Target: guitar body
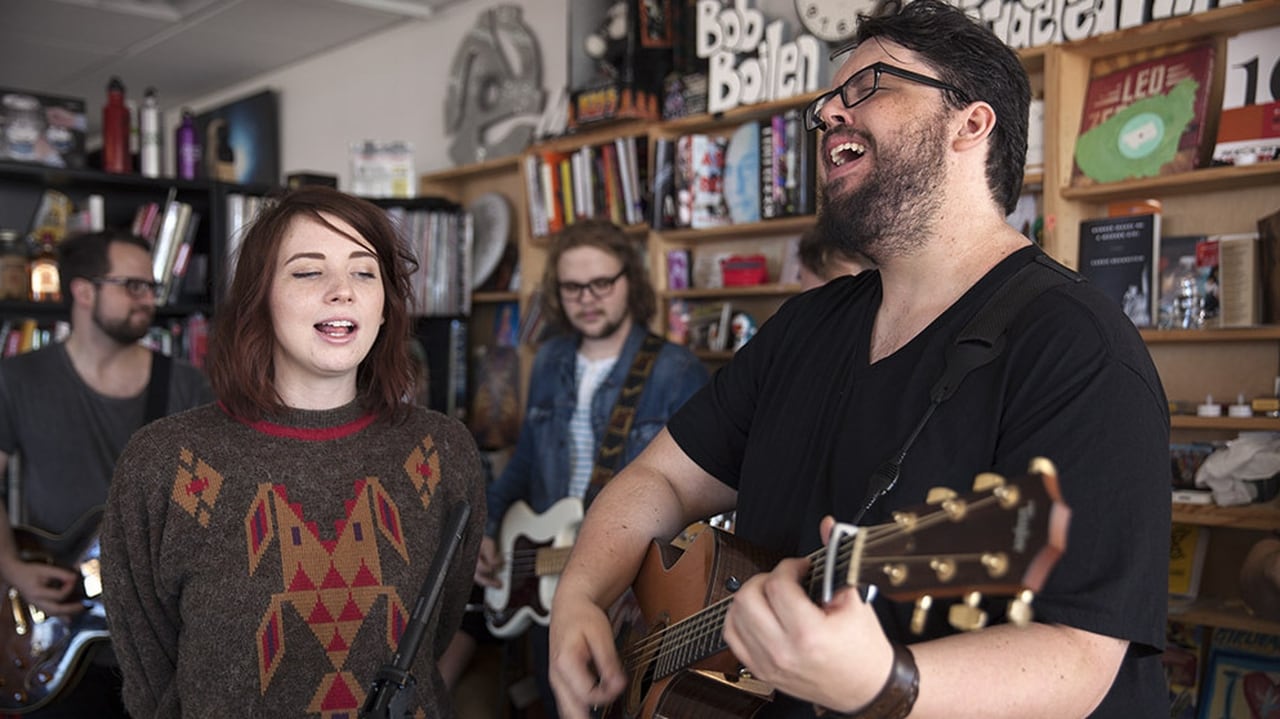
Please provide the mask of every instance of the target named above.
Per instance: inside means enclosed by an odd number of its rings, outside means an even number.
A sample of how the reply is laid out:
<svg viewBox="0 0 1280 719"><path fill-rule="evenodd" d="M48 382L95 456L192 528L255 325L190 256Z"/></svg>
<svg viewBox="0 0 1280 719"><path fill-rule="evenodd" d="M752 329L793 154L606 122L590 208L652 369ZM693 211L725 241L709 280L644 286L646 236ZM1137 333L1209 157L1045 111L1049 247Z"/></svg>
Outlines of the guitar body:
<svg viewBox="0 0 1280 719"><path fill-rule="evenodd" d="M499 638L511 638L525 631L532 622L545 626L549 623L549 612L564 557L576 538L584 514L582 500L575 498L565 498L552 505L545 513L537 514L524 502L518 501L511 505L503 518L498 537L499 549L504 561L498 576L502 586L485 588L485 619L490 632ZM559 556L561 561L547 560Z"/></svg>
<svg viewBox="0 0 1280 719"><path fill-rule="evenodd" d="M656 649L647 651L643 648L662 638L673 625L730 596L749 576L771 569L781 557L752 546L730 534L709 527L698 534L684 552L656 542L649 549L632 589L635 601L615 604L613 621L622 656L640 654L640 660L624 663L630 671L627 688L603 716L626 718L665 716L722 719L753 716L770 699L770 689L753 680L740 678L740 664L719 640L692 646L680 652L682 667L670 666Z"/></svg>
<svg viewBox="0 0 1280 719"><path fill-rule="evenodd" d="M106 615L101 599L101 581L97 530L101 515L100 509L84 516L63 535L54 535L31 529L15 528L14 535L22 557L27 561L41 561L72 569L81 575L77 591L87 609L74 617L50 617L24 600L15 589L0 580L0 598L5 603L0 612L0 639L4 658L0 665L0 712L23 714L38 709L50 703L73 685L83 671L86 652L92 644L108 638Z"/></svg>
<svg viewBox="0 0 1280 719"><path fill-rule="evenodd" d="M948 608L947 621L957 630L976 630L986 625L989 616L982 606L982 592L1013 596L1004 617L1017 626L1032 621L1031 602L1065 549L1071 510L1061 502L1056 471L1048 460L1033 459L1028 475L1013 482L987 472L975 478L975 493L963 497L948 489L931 492L928 503L894 512L892 523L863 527L837 525L826 547L807 556L810 567L804 586L810 599L819 604L841 588L876 585L882 595L896 602L919 600L909 630L920 635L933 598L964 598ZM738 537L709 528L698 534L684 551L656 543L649 548L630 592L610 610L627 687L603 715L612 719L693 718L727 719L754 716L772 697L772 688L747 674L728 649L722 629L735 591L752 575L774 568L781 557L751 546Z"/></svg>

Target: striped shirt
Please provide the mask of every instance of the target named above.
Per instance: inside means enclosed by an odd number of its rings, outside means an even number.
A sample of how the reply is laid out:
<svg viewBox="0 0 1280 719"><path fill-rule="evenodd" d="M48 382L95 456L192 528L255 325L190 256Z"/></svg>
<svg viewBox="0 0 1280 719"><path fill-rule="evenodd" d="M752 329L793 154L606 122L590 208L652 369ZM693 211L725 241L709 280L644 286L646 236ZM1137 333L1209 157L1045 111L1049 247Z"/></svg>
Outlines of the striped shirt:
<svg viewBox="0 0 1280 719"><path fill-rule="evenodd" d="M576 405L569 423L571 475L569 485L569 496L580 498L584 496L591 475L597 448L591 420L591 403L597 390L616 362L617 356L592 360L578 353L575 372L577 395Z"/></svg>

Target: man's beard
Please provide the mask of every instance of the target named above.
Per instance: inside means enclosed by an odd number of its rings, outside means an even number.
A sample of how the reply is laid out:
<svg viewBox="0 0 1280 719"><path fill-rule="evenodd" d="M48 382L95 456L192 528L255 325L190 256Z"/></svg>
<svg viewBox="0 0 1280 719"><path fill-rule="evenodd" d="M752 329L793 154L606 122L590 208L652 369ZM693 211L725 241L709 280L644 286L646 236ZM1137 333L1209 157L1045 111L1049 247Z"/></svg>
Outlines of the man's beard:
<svg viewBox="0 0 1280 719"><path fill-rule="evenodd" d="M145 323L134 323L130 320L133 316L132 312L120 319L114 320L109 320L103 317L101 311L99 303L95 302L92 318L95 325L105 334L122 345L131 345L147 335L150 327L150 322L155 313L150 314Z"/></svg>
<svg viewBox="0 0 1280 719"><path fill-rule="evenodd" d="M878 264L891 257L907 255L928 241L941 200L945 155L945 112L940 112L904 128L896 143L879 146L869 138L862 140L877 150L874 154L875 164L871 172L857 188L841 193L836 186L831 186L817 220L817 230L831 246L847 254L860 253Z"/></svg>
<svg viewBox="0 0 1280 719"><path fill-rule="evenodd" d="M579 330L584 338L595 340L607 339L615 335L622 327L625 322L628 315L624 314L616 320L610 321L597 331L592 333L584 332Z"/></svg>

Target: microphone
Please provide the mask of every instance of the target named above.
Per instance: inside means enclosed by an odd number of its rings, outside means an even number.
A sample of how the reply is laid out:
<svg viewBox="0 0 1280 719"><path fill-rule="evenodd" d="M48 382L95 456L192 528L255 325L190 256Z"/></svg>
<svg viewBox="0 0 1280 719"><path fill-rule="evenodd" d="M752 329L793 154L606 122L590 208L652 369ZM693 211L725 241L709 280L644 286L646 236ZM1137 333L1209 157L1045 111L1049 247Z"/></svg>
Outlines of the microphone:
<svg viewBox="0 0 1280 719"><path fill-rule="evenodd" d="M359 713L360 719L398 719L409 715L409 705L415 680L409 672L423 638L428 622L437 602L453 557L460 545L471 510L469 503L464 500L455 505L446 521L443 547L433 559L405 630L390 664L384 664L377 672L366 700Z"/></svg>

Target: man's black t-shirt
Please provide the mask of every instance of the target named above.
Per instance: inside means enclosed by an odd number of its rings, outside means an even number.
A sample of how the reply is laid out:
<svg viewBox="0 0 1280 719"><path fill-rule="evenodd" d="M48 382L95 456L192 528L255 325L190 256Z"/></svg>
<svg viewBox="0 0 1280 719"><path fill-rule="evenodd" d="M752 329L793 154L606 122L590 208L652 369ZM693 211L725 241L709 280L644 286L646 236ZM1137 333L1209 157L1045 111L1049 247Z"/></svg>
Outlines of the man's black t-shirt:
<svg viewBox="0 0 1280 719"><path fill-rule="evenodd" d="M885 523L893 509L923 503L930 488L943 486L965 494L979 472L994 471L1011 478L1024 474L1032 457L1047 456L1058 468L1063 500L1072 509L1067 548L1033 605L1038 621L1068 625L1132 642L1118 679L1095 717L1165 716L1168 700L1157 651L1163 646L1167 605L1167 556L1170 532L1167 405L1159 378L1138 332L1115 304L1086 283L1067 283L1035 298L1008 327L1006 348L995 361L972 372L930 418L904 458L897 486L868 511L861 525ZM736 533L751 543L798 557L820 547L817 524L825 513L847 522L862 504L873 469L896 454L929 406L929 390L943 371L947 347L1001 283L1040 252L1029 247L1008 257L907 345L872 365L868 363L870 335L882 292L877 271L840 279L790 300L667 425L674 439L699 466L738 491ZM891 638L914 641L905 629L910 606L876 606ZM779 700L765 713L770 716L812 716L810 705ZM930 636L945 617L945 607L935 610ZM989 609L998 619L1001 608L991 600Z"/></svg>

